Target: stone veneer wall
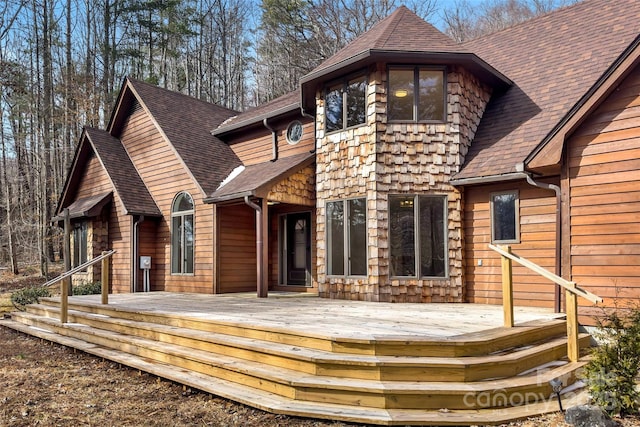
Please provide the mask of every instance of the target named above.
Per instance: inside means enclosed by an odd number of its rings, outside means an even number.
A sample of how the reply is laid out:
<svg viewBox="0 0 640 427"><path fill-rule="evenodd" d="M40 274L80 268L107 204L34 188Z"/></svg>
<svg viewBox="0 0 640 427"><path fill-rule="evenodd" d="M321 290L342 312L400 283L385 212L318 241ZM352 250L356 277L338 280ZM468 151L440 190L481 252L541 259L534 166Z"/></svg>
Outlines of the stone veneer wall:
<svg viewBox="0 0 640 427"><path fill-rule="evenodd" d="M447 71L447 122L440 124L410 123L386 124L386 65L369 72L366 125L327 135L324 134L324 104L319 96L317 103L317 166L317 252L319 293L322 297L393 302L462 302L464 286L462 207L462 194L447 182L460 169L490 96L490 90L464 69L453 67ZM388 194L439 194L448 196L448 241L449 275L446 279L389 278L388 211ZM367 278L335 277L326 275L325 201L366 196L368 224L368 274Z"/></svg>

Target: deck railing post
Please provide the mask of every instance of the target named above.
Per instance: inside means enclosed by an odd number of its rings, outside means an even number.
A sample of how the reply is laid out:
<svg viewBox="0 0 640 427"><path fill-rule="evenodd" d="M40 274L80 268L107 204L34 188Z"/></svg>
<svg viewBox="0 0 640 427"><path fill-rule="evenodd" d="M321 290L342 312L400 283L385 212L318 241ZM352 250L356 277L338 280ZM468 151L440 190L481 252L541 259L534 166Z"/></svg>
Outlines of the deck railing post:
<svg viewBox="0 0 640 427"><path fill-rule="evenodd" d="M68 291L71 279L71 277L67 277L61 281L61 293L60 316L60 322L64 324L68 322Z"/></svg>
<svg viewBox="0 0 640 427"><path fill-rule="evenodd" d="M580 349L579 344L578 304L577 296L573 291L572 293L568 288L565 293L566 295L566 305L567 327L567 354L570 362L577 362L579 358ZM571 282L568 284L575 289L577 283Z"/></svg>
<svg viewBox="0 0 640 427"><path fill-rule="evenodd" d="M504 322L504 326L510 328L514 326L513 296L512 262L511 259L501 255L502 285L503 300ZM503 246L502 249L506 252L511 253L511 246Z"/></svg>
<svg viewBox="0 0 640 427"><path fill-rule="evenodd" d="M101 303L105 305L108 304L108 296L110 281L109 269L110 265L110 256L105 256L101 262ZM105 255L108 253L104 250L101 255Z"/></svg>

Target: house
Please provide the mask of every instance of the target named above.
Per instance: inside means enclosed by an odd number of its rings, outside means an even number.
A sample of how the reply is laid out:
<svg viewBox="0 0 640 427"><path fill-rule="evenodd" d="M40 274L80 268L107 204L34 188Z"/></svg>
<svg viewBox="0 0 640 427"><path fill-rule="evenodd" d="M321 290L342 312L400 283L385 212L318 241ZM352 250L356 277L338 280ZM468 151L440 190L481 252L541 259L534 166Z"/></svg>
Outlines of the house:
<svg viewBox="0 0 640 427"><path fill-rule="evenodd" d="M72 225L74 265L108 248L117 250L112 263L112 292L141 292L147 284L152 291L216 293L256 291L260 297L273 290L317 293L326 298L390 302L501 303L500 256L488 248L489 243L510 245L515 252L605 298L606 305L620 304L640 298L640 85L638 16L640 4L633 0L588 0L464 44L457 44L403 6L302 78L298 90L242 114L126 77L106 130L84 129L56 212L60 220L67 208ZM562 302L555 285L521 267L514 266L515 304L561 308ZM92 266L75 280L95 280L100 271ZM140 257L152 257L148 280L140 267Z"/></svg>

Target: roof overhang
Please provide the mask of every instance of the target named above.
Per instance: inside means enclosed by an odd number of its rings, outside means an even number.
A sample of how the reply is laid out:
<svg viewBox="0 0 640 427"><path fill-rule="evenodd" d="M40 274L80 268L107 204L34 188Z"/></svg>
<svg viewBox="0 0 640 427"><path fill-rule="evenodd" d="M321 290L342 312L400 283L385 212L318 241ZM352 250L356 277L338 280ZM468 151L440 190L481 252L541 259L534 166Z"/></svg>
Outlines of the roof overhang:
<svg viewBox="0 0 640 427"><path fill-rule="evenodd" d="M265 197L272 186L303 168L312 164L315 160L315 153L305 153L289 157L281 158L275 161L270 161L248 166L239 174L224 185L216 190L212 195L204 199L204 203L213 203L217 204L240 200L247 196L250 197Z"/></svg>
<svg viewBox="0 0 640 427"><path fill-rule="evenodd" d="M89 218L99 216L103 208L112 200L113 192L109 192L87 197L81 198L73 202L58 215L52 218L52 222L56 222L64 220L65 216L65 211L68 210L69 216L70 219L85 218Z"/></svg>
<svg viewBox="0 0 640 427"><path fill-rule="evenodd" d="M211 132L213 136L222 137L240 130L244 131L249 128L263 126L262 122L266 119L271 119L275 120L289 116L300 111L300 104L296 99L296 102L289 104L291 105L284 106L275 110L269 111L246 120L242 120L237 122L233 121L228 125L222 125Z"/></svg>
<svg viewBox="0 0 640 427"><path fill-rule="evenodd" d="M552 171L556 171L561 162L565 141L584 121L588 116L592 112L614 91L617 86L636 66L640 65L640 35L629 46L574 106L535 149L527 157L524 162L527 170L542 174Z"/></svg>
<svg viewBox="0 0 640 427"><path fill-rule="evenodd" d="M448 182L452 185L457 186L478 185L492 183L511 181L522 180L527 180L527 174L523 172L513 172L511 173L487 176L475 177L464 178L458 179L452 179Z"/></svg>
<svg viewBox="0 0 640 427"><path fill-rule="evenodd" d="M471 72L497 91L505 90L514 83L507 77L475 54L470 52L435 52L368 49L344 60L310 73L301 78L301 100L303 109L313 110L315 106L315 96L317 88L326 82L376 63L408 63L420 65L441 65L445 66L460 65Z"/></svg>

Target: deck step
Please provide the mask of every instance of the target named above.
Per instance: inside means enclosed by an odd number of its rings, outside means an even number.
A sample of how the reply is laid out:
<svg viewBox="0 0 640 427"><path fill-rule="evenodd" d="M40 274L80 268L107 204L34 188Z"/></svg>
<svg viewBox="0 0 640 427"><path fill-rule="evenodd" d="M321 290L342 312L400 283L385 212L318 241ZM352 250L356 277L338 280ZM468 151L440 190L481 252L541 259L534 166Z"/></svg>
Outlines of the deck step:
<svg viewBox="0 0 640 427"><path fill-rule="evenodd" d="M481 408L483 404L509 404L517 394L536 401L552 394L548 380L559 377L569 384L575 380L573 373L582 363L549 367L524 375L498 380L470 382L396 381L367 380L321 375L303 374L284 367L267 366L259 362L240 359L227 354L209 352L95 328L87 325L74 323L60 324L58 320L42 317L29 313L21 313L14 316L17 321L73 338L80 339L119 351L235 382L291 399L379 408L412 409L436 409L445 407L451 409Z"/></svg>
<svg viewBox="0 0 640 427"><path fill-rule="evenodd" d="M39 328L34 328L13 320L0 320L0 325L67 346L80 349L88 353L198 389L257 408L280 414L381 425L459 425L482 424L491 425L500 424L512 420L558 410L556 399L545 399L525 406L509 407L494 409L456 410L441 408L436 410L384 409L349 405L295 400L222 379L187 370L167 364L149 360L143 357L120 352L73 338L67 337ZM565 407L586 402L586 392L570 393L562 399Z"/></svg>
<svg viewBox="0 0 640 427"><path fill-rule="evenodd" d="M80 303L69 300L69 309L139 322L149 322L162 325L216 333L284 344L336 353L363 354L383 356L401 356L416 357L420 356L455 357L480 356L504 351L566 334L566 324L564 320L556 319L522 323L513 328L499 328L449 337L428 337L387 336L383 338L357 338L339 337L304 331L296 331L280 327L253 324L249 318L246 322L215 320L196 317L188 314L177 316L173 313L149 311L133 311L120 309L116 306L84 301ZM59 298L42 298L39 303L53 307L59 307Z"/></svg>
<svg viewBox="0 0 640 427"><path fill-rule="evenodd" d="M508 353L463 357L433 357L384 356L338 353L242 337L144 322L139 322L70 310L68 316L69 321L158 341L215 353L231 354L235 357L316 375L339 376L347 378L393 381L413 381L418 378L431 381L475 381L513 376L539 365L561 358L566 354L566 338L557 337L539 345L513 349ZM38 305L29 306L29 313L55 318L59 316L59 309ZM584 347L588 345L588 336L583 334L582 341Z"/></svg>

